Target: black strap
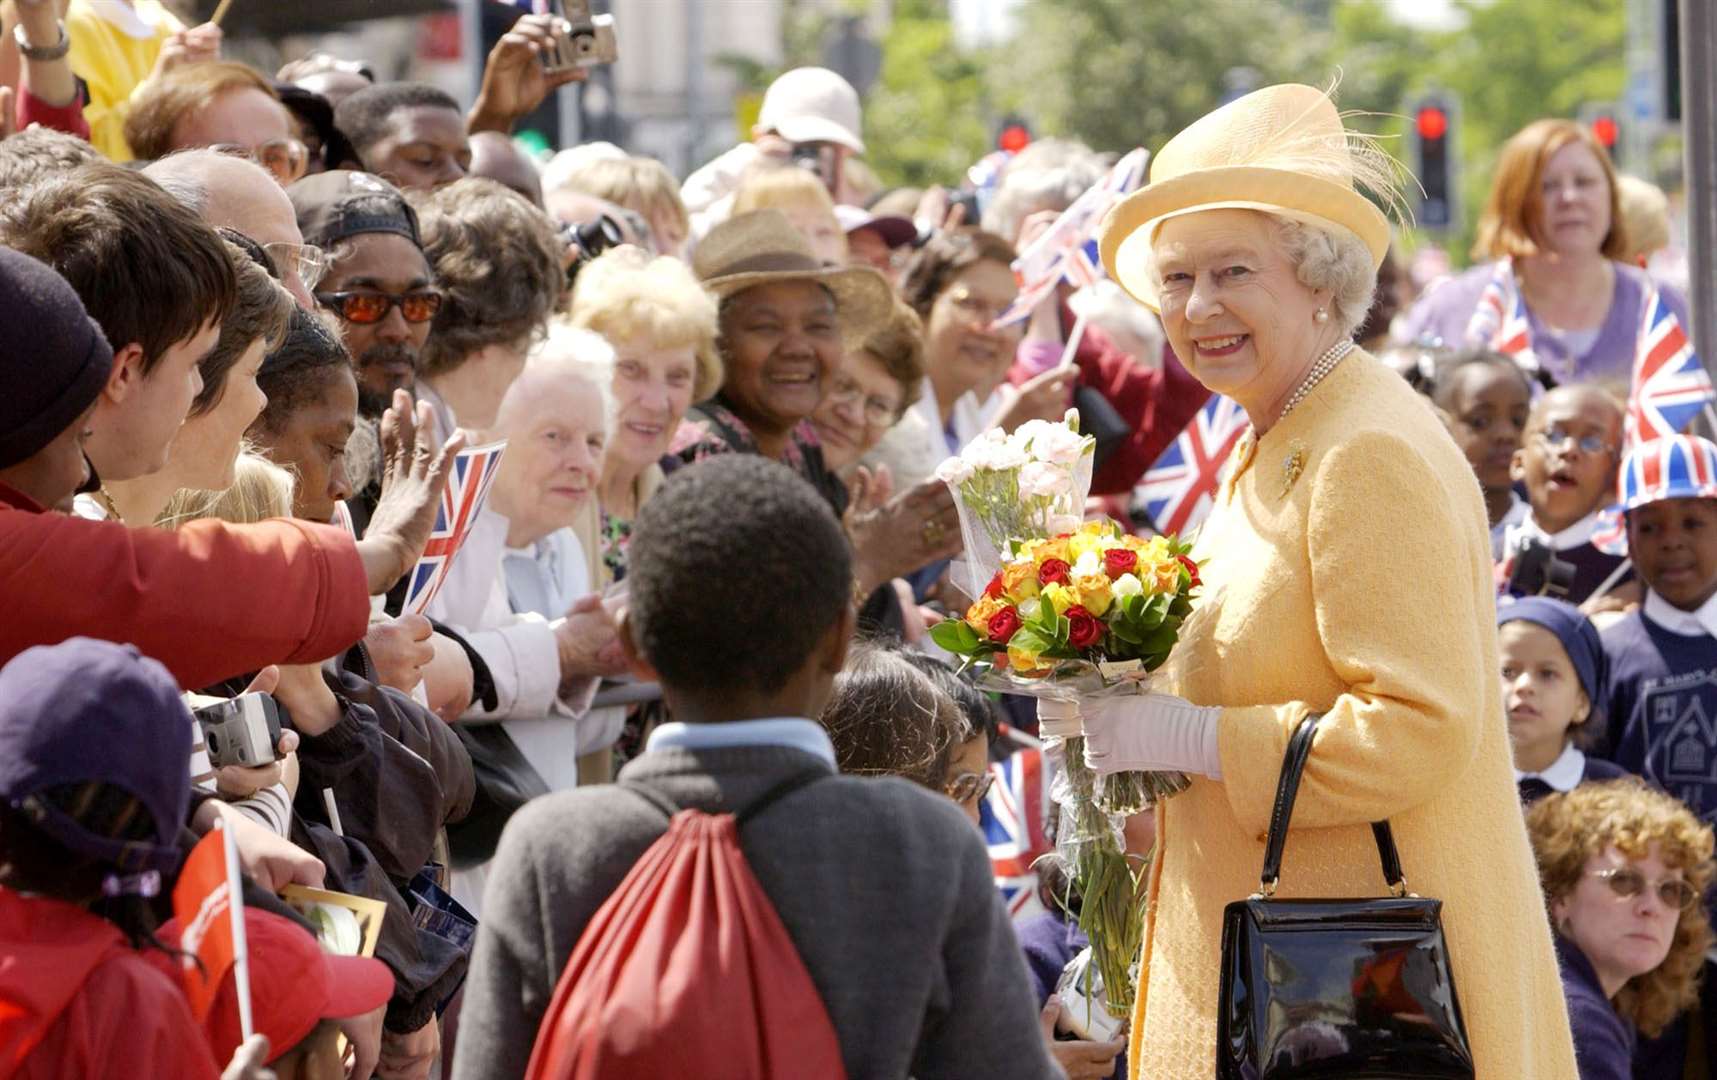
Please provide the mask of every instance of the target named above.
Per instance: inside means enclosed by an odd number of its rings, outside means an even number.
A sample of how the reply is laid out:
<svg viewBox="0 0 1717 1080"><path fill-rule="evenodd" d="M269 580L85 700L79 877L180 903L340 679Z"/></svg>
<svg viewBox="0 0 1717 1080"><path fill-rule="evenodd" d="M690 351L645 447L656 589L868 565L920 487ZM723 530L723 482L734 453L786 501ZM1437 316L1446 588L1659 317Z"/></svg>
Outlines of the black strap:
<svg viewBox="0 0 1717 1080"><path fill-rule="evenodd" d="M743 826L754 817L781 799L810 784L831 775L822 770L809 770L794 775L774 785L746 806L735 813L736 825ZM623 780L617 784L644 799L670 819L682 808L657 790L635 781Z"/></svg>
<svg viewBox="0 0 1717 1080"><path fill-rule="evenodd" d="M1285 753L1269 827L1261 881L1265 896L1272 895L1279 877L1288 829L1299 783L1311 751L1321 714L1309 714L1294 731ZM1389 823L1385 820L1371 823L1386 882L1395 892L1404 890L1404 877Z"/></svg>

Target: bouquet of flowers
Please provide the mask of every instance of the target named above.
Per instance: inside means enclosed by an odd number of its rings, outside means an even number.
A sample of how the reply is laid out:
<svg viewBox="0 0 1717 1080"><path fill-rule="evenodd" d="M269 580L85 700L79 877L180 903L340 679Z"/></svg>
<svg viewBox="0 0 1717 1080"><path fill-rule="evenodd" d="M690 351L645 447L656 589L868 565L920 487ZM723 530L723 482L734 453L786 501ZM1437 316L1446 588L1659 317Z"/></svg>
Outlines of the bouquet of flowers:
<svg viewBox="0 0 1717 1080"><path fill-rule="evenodd" d="M939 646L962 658L982 688L1039 697L1045 742L1060 763L1053 793L1062 810L1056 845L1082 898L1081 926L1090 937L1107 1007L1117 1017L1128 1013L1135 990L1132 968L1140 942L1143 897L1120 836L1123 818L1188 786L1183 774L1130 772L1098 778L1085 766L1078 703L1081 698L1141 691L1145 678L1168 658L1199 586L1198 566L1175 537L1140 539L1108 521L1080 521L1089 486L1094 440L1079 434L1077 412L1071 410L1063 423L1029 421L1010 436L992 430L938 470L959 506L967 556L962 585L974 600L962 618L945 620L930 632Z"/></svg>

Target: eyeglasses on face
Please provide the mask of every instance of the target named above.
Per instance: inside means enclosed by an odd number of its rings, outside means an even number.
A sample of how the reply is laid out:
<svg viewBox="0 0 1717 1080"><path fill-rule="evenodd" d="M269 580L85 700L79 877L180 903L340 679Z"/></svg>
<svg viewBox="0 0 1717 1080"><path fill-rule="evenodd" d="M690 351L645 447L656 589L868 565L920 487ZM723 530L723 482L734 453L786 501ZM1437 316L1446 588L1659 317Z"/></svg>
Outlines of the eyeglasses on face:
<svg viewBox="0 0 1717 1080"><path fill-rule="evenodd" d="M325 274L329 265L329 260L323 249L310 244L295 244L283 241L275 241L263 245L264 249L283 273L289 268L293 270L308 290L313 290Z"/></svg>
<svg viewBox="0 0 1717 1080"><path fill-rule="evenodd" d="M1560 426L1554 426L1537 433L1537 438L1553 450L1560 452L1571 443L1584 453L1592 454L1609 453L1612 449L1611 445L1601 436L1594 434L1576 436Z"/></svg>
<svg viewBox="0 0 1717 1080"><path fill-rule="evenodd" d="M962 318L989 327L1014 303L1011 298L1005 301L999 299L987 300L973 293L962 285L954 288L947 294L950 302Z"/></svg>
<svg viewBox="0 0 1717 1080"><path fill-rule="evenodd" d="M855 381L845 376L837 376L829 392L830 401L837 406L861 405L866 422L872 427L888 427L895 422L898 406L895 402L877 395L867 395L862 387Z"/></svg>
<svg viewBox="0 0 1717 1080"><path fill-rule="evenodd" d="M346 321L361 325L375 324L385 319L390 309L397 305L405 322L417 324L431 320L438 311L443 299L442 294L434 290L421 290L402 294L393 294L374 292L335 292L315 294L318 303L329 308Z"/></svg>
<svg viewBox="0 0 1717 1080"><path fill-rule="evenodd" d="M945 793L956 802L963 804L972 801L980 801L986 796L994 781L994 774L987 771L981 774L969 772L961 772L948 782L944 789Z"/></svg>
<svg viewBox="0 0 1717 1080"><path fill-rule="evenodd" d="M290 184L303 176L308 166L308 150L304 143L295 138L273 140L254 146L231 143L217 144L210 148L218 152L246 158L263 167L283 186Z"/></svg>
<svg viewBox="0 0 1717 1080"><path fill-rule="evenodd" d="M1680 878L1667 878L1648 884L1643 874L1632 866L1622 866L1589 872L1592 876L1604 881L1618 898L1631 899L1640 895L1649 885L1664 905L1673 910L1687 910L1697 901L1697 894L1692 885Z"/></svg>

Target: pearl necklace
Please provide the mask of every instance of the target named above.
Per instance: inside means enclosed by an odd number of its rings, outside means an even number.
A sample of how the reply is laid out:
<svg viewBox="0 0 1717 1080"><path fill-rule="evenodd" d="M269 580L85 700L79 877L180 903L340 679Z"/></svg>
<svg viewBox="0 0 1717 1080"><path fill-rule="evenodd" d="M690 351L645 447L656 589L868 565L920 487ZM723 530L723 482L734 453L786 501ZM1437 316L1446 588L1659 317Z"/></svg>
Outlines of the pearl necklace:
<svg viewBox="0 0 1717 1080"><path fill-rule="evenodd" d="M1320 356L1306 376L1292 394L1282 412L1277 419L1278 423L1289 415L1311 392L1320 382L1330 374L1343 358L1356 348L1355 343L1347 338L1333 345Z"/></svg>

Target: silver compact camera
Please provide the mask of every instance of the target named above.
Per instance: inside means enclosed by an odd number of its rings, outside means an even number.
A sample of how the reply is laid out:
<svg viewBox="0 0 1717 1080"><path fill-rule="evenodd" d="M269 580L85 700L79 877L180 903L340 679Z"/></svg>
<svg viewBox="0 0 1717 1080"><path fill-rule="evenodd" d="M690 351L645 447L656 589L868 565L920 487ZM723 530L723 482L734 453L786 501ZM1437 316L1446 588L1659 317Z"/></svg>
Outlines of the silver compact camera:
<svg viewBox="0 0 1717 1080"><path fill-rule="evenodd" d="M277 760L281 731L278 706L272 696L264 693L248 693L193 710L193 714L202 729L208 755L214 767L238 766L256 767L270 764Z"/></svg>
<svg viewBox="0 0 1717 1080"><path fill-rule="evenodd" d="M544 66L551 71L615 63L618 59L618 47L612 15L592 15L589 0L555 0L552 7L559 20L555 35L556 49L553 56L544 58Z"/></svg>

